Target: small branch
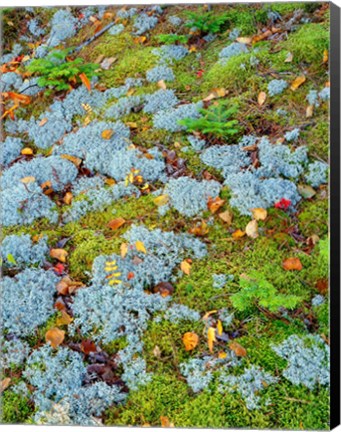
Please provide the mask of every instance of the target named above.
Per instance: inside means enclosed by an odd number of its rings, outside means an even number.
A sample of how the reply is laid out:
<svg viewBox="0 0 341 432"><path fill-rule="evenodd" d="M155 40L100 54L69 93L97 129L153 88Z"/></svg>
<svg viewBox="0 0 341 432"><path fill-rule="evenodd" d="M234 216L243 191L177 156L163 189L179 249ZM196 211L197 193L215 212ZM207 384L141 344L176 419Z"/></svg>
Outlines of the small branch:
<svg viewBox="0 0 341 432"><path fill-rule="evenodd" d="M79 46L73 49L70 53L77 52L79 51L86 46L96 39L112 27L115 23L116 22L111 22L103 28L103 29L96 33Z"/></svg>

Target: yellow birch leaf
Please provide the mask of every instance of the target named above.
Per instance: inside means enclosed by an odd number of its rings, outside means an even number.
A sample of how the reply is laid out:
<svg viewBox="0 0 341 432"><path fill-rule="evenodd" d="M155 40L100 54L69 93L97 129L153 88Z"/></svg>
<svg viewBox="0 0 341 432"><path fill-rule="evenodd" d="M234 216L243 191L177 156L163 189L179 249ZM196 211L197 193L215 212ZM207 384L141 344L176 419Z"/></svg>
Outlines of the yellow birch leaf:
<svg viewBox="0 0 341 432"><path fill-rule="evenodd" d="M247 236L254 239L258 237L258 224L256 220L251 220L247 225L245 229L245 232Z"/></svg>
<svg viewBox="0 0 341 432"><path fill-rule="evenodd" d="M21 154L24 155L33 155L33 150L31 148L25 147L25 148L21 150Z"/></svg>
<svg viewBox="0 0 341 432"><path fill-rule="evenodd" d="M232 213L228 210L225 211L218 214L219 218L222 219L229 227L232 223L233 217Z"/></svg>
<svg viewBox="0 0 341 432"><path fill-rule="evenodd" d="M70 192L66 192L66 193L63 198L63 202L68 205L70 205L72 201L73 197L72 193Z"/></svg>
<svg viewBox="0 0 341 432"><path fill-rule="evenodd" d="M311 118L313 115L314 106L313 105L309 105L306 109L306 118Z"/></svg>
<svg viewBox="0 0 341 432"><path fill-rule="evenodd" d="M50 251L50 255L51 257L56 259L60 261L61 262L65 263L66 261L66 257L68 256L68 252L66 250L59 248L55 248L57 249L51 249Z"/></svg>
<svg viewBox="0 0 341 432"><path fill-rule="evenodd" d="M265 103L267 95L266 94L264 91L261 91L258 95L258 102L259 106L261 106Z"/></svg>
<svg viewBox="0 0 341 432"><path fill-rule="evenodd" d="M290 87L291 90L295 91L306 81L306 77L303 75L299 76L292 82L292 83Z"/></svg>
<svg viewBox="0 0 341 432"><path fill-rule="evenodd" d="M165 90L166 88L167 90L167 88L166 84L164 80L159 80L157 83L158 87Z"/></svg>
<svg viewBox="0 0 341 432"><path fill-rule="evenodd" d="M186 351L190 351L194 349L198 344L199 340L199 336L196 333L192 332L186 332L183 336L182 340Z"/></svg>
<svg viewBox="0 0 341 432"><path fill-rule="evenodd" d="M136 241L135 245L137 250L146 254L147 252L145 248L144 243L141 241Z"/></svg>
<svg viewBox="0 0 341 432"><path fill-rule="evenodd" d="M323 53L323 63L327 63L329 58L329 54L327 49L325 49Z"/></svg>
<svg viewBox="0 0 341 432"><path fill-rule="evenodd" d="M208 342L208 346L211 353L213 352L213 347L214 343L216 340L215 332L215 328L211 327L209 327L207 334Z"/></svg>
<svg viewBox="0 0 341 432"><path fill-rule="evenodd" d="M56 320L56 325L59 326L64 325L68 325L73 322L73 318L69 315L63 309L61 312L61 317L58 317Z"/></svg>
<svg viewBox="0 0 341 432"><path fill-rule="evenodd" d="M191 265L188 261L184 260L183 262L182 260L180 267L183 272L187 275L189 275L191 270Z"/></svg>
<svg viewBox="0 0 341 432"><path fill-rule="evenodd" d="M107 130L103 130L101 134L102 138L108 140L111 138L114 132L112 129L105 129Z"/></svg>
<svg viewBox="0 0 341 432"><path fill-rule="evenodd" d="M169 196L165 194L164 195L160 195L155 198L154 199L154 203L158 206L162 206L166 204L169 200Z"/></svg>
<svg viewBox="0 0 341 432"><path fill-rule="evenodd" d="M22 184L23 183L26 184L34 182L36 180L34 176L28 176L21 179Z"/></svg>
<svg viewBox="0 0 341 432"><path fill-rule="evenodd" d="M223 332L223 328L221 320L218 320L217 323L217 329L218 335L221 335Z"/></svg>
<svg viewBox="0 0 341 432"><path fill-rule="evenodd" d="M64 340L65 335L65 331L59 329L55 327L56 328L52 328L46 332L45 337L46 342L49 343L54 348L58 347Z"/></svg>
<svg viewBox="0 0 341 432"><path fill-rule="evenodd" d="M245 236L246 233L244 233L246 232L239 229L237 230L236 231L232 233L232 237L235 239L237 239Z"/></svg>
<svg viewBox="0 0 341 432"><path fill-rule="evenodd" d="M218 358L221 359L225 359L227 357L227 353L225 352L219 352L218 354Z"/></svg>
<svg viewBox="0 0 341 432"><path fill-rule="evenodd" d="M128 250L128 244L126 243L122 243L120 247L120 253L122 258L125 258L126 254L127 256Z"/></svg>
<svg viewBox="0 0 341 432"><path fill-rule="evenodd" d="M262 208L255 208L251 210L253 217L257 222L259 220L264 221L267 217L267 210Z"/></svg>
<svg viewBox="0 0 341 432"><path fill-rule="evenodd" d="M82 161L83 160L77 157L66 154L63 154L59 156L62 158L68 160L73 163L74 163L76 167L79 167L81 165Z"/></svg>

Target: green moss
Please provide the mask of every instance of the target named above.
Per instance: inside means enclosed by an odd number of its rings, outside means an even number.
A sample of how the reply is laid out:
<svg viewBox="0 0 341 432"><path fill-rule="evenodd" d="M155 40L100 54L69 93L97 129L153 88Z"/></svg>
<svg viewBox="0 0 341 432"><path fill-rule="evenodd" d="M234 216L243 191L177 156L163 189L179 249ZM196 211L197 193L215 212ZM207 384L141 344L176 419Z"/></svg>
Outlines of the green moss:
<svg viewBox="0 0 341 432"><path fill-rule="evenodd" d="M328 200L326 199L308 201L308 200L303 201L300 207L301 210L298 216L299 231L306 237L314 235L321 237L328 233Z"/></svg>
<svg viewBox="0 0 341 432"><path fill-rule="evenodd" d="M310 154L315 155L315 154L321 158L327 161L329 154L329 130L330 122L325 120L328 115L328 104L324 104L324 105L317 109L318 116L316 118L314 123L311 127L306 130L303 136L309 148Z"/></svg>
<svg viewBox="0 0 341 432"><path fill-rule="evenodd" d="M33 412L33 408L28 398L23 397L12 392L9 387L2 395L2 403L0 415L1 422L6 423L16 423L25 423Z"/></svg>

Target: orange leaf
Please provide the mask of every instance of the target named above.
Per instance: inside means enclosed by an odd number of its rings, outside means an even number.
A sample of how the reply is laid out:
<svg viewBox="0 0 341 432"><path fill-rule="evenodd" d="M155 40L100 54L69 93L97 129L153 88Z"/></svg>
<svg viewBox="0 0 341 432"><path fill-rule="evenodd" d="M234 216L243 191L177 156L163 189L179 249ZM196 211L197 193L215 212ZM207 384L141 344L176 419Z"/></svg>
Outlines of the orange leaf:
<svg viewBox="0 0 341 432"><path fill-rule="evenodd" d="M65 335L65 331L63 331L55 327L56 328L52 328L46 332L45 337L46 342L50 343L50 345L54 348L58 347L64 340Z"/></svg>
<svg viewBox="0 0 341 432"><path fill-rule="evenodd" d="M189 229L189 232L194 235L199 236L205 236L209 231L207 224L205 221L202 221L201 223Z"/></svg>
<svg viewBox="0 0 341 432"><path fill-rule="evenodd" d="M190 351L192 350L198 345L199 341L199 337L196 333L192 332L186 332L183 336L182 340L186 351Z"/></svg>
<svg viewBox="0 0 341 432"><path fill-rule="evenodd" d="M80 76L79 77L82 82L88 90L89 92L91 89L91 85L90 81L87 76L83 73L82 73L78 75Z"/></svg>
<svg viewBox="0 0 341 432"><path fill-rule="evenodd" d="M303 268L302 264L299 258L292 257L294 258L289 258L283 261L282 265L285 271L286 270L290 270L288 271L295 270L299 271L303 269Z"/></svg>
<svg viewBox="0 0 341 432"><path fill-rule="evenodd" d="M65 310L62 310L61 313L61 317L58 317L56 320L56 325L58 326L65 325L69 325L73 320L73 319L70 315L69 316Z"/></svg>
<svg viewBox="0 0 341 432"><path fill-rule="evenodd" d="M107 130L103 130L101 134L102 138L108 140L111 138L114 132L112 129L105 129Z"/></svg>
<svg viewBox="0 0 341 432"><path fill-rule="evenodd" d="M295 91L306 81L306 77L303 75L299 76L292 82L292 83L290 87L291 90Z"/></svg>
<svg viewBox="0 0 341 432"><path fill-rule="evenodd" d="M133 279L135 275L134 274L133 272L129 272L127 275L127 279L129 280Z"/></svg>
<svg viewBox="0 0 341 432"><path fill-rule="evenodd" d="M252 37L252 43L256 43L265 39L266 39L272 35L272 31L271 30L267 30L261 34L256 35Z"/></svg>
<svg viewBox="0 0 341 432"><path fill-rule="evenodd" d="M261 106L265 103L267 95L266 94L264 91L261 91L258 96L258 102L259 106Z"/></svg>
<svg viewBox="0 0 341 432"><path fill-rule="evenodd" d="M72 201L73 197L72 193L70 192L66 192L66 193L63 198L63 201L66 205L70 205Z"/></svg>
<svg viewBox="0 0 341 432"><path fill-rule="evenodd" d="M31 148L25 147L25 148L21 150L21 154L24 155L33 155L33 150Z"/></svg>
<svg viewBox="0 0 341 432"><path fill-rule="evenodd" d="M164 416L160 416L161 426L164 427L174 427L174 424L169 421L168 417Z"/></svg>
<svg viewBox="0 0 341 432"><path fill-rule="evenodd" d="M235 239L237 239L245 236L246 233L244 233L246 232L239 229L237 230L233 233L232 232L232 237Z"/></svg>
<svg viewBox="0 0 341 432"><path fill-rule="evenodd" d="M240 357L244 357L248 354L247 353L246 349L236 342L232 342L229 344L229 348L236 354L236 356Z"/></svg>
<svg viewBox="0 0 341 432"><path fill-rule="evenodd" d="M93 341L86 339L88 340L83 340L81 343L81 348L82 352L86 354L87 355L91 353L92 352L96 352L97 350L95 343Z"/></svg>
<svg viewBox="0 0 341 432"><path fill-rule="evenodd" d="M207 335L208 341L208 346L211 353L213 352L213 347L214 343L216 340L215 332L216 332L215 328L211 327L209 327Z"/></svg>
<svg viewBox="0 0 341 432"><path fill-rule="evenodd" d="M223 200L219 197L217 197L213 199L209 197L207 205L212 214L216 213L216 212L225 202L225 200Z"/></svg>
<svg viewBox="0 0 341 432"><path fill-rule="evenodd" d="M15 101L16 102L18 102L24 105L26 105L30 104L31 100L31 99L29 96L12 92L8 92L8 97Z"/></svg>
<svg viewBox="0 0 341 432"><path fill-rule="evenodd" d="M191 265L188 261L184 260L183 262L182 260L180 267L183 272L187 275L189 275L191 270Z"/></svg>
<svg viewBox="0 0 341 432"><path fill-rule="evenodd" d="M123 225L126 221L124 218L120 217L115 219L114 219L108 223L108 225L112 230L116 230Z"/></svg>
<svg viewBox="0 0 341 432"><path fill-rule="evenodd" d="M68 254L69 253L65 250L60 248L55 248L57 249L51 249L50 251L50 255L51 257L56 259L60 261L61 262L65 263L66 262L66 258Z"/></svg>

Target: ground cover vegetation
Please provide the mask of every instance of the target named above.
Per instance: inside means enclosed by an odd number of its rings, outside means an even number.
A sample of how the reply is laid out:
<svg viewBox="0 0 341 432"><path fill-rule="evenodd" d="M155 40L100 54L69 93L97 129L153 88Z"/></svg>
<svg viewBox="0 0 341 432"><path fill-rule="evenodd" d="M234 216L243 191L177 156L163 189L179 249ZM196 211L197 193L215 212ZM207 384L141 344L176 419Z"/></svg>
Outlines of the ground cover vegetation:
<svg viewBox="0 0 341 432"><path fill-rule="evenodd" d="M1 358L2 422L11 423L201 427L303 429L329 429L328 161L329 83L328 67L329 3L283 3L198 5L2 9L4 40L0 82L3 135L1 143L1 218L3 229L1 256L3 268Z"/></svg>

